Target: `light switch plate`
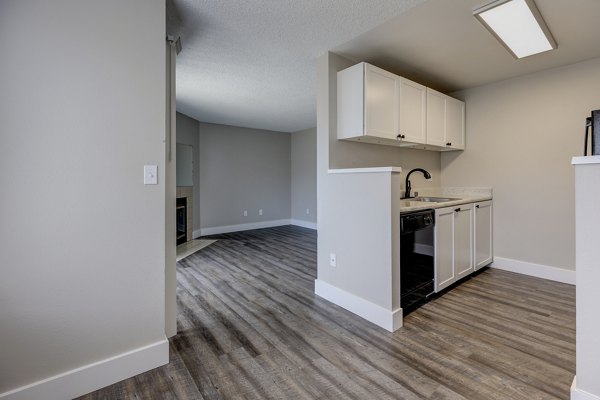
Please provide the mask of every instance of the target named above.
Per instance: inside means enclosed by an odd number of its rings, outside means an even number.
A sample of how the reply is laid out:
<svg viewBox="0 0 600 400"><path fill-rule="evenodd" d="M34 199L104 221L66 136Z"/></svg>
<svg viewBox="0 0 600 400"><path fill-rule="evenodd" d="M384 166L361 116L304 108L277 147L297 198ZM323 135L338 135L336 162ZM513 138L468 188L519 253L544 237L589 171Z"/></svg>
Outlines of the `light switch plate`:
<svg viewBox="0 0 600 400"><path fill-rule="evenodd" d="M158 184L157 173L157 165L145 165L144 168L144 184L147 185L154 185Z"/></svg>

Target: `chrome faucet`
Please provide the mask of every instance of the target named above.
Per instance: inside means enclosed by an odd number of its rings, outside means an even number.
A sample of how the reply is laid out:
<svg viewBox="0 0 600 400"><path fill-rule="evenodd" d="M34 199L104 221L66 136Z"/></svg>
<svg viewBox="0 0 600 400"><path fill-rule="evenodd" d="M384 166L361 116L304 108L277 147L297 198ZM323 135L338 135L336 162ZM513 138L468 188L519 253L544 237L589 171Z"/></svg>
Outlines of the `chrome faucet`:
<svg viewBox="0 0 600 400"><path fill-rule="evenodd" d="M410 171L406 176L405 185L405 194L403 198L402 196L402 199L406 199L411 198L411 183L409 179L410 175L414 172L417 171L422 172L424 176L427 180L431 180L431 174L427 171L421 168L415 168Z"/></svg>

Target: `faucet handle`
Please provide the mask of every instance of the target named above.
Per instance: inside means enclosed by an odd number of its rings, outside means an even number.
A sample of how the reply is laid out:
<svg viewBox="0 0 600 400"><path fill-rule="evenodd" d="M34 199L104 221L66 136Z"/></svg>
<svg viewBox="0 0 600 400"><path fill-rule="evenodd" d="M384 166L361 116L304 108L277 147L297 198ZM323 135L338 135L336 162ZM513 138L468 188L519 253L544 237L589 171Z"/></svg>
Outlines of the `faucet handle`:
<svg viewBox="0 0 600 400"><path fill-rule="evenodd" d="M418 191L415 191L414 193L413 191L414 197L418 197L419 195Z"/></svg>

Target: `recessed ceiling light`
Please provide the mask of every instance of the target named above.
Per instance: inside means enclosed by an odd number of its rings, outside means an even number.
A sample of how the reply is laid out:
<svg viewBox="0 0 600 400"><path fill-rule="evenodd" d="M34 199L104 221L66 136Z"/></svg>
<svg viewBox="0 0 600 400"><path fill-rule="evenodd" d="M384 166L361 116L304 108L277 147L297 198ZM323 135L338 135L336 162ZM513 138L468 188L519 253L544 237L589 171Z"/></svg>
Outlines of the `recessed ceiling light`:
<svg viewBox="0 0 600 400"><path fill-rule="evenodd" d="M498 0L474 10L474 15L507 49L515 58L521 58L551 50L557 47L556 43L553 38L533 0Z"/></svg>

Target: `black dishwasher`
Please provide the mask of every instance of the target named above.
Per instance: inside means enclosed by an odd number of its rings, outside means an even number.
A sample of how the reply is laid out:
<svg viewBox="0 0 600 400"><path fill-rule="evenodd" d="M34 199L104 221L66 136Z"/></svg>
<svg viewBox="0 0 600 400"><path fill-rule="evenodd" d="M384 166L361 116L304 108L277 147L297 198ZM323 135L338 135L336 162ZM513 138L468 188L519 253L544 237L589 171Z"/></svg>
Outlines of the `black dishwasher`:
<svg viewBox="0 0 600 400"><path fill-rule="evenodd" d="M434 210L430 209L400 215L400 270L401 306L405 315L419 306L434 292L434 233L435 215Z"/></svg>

